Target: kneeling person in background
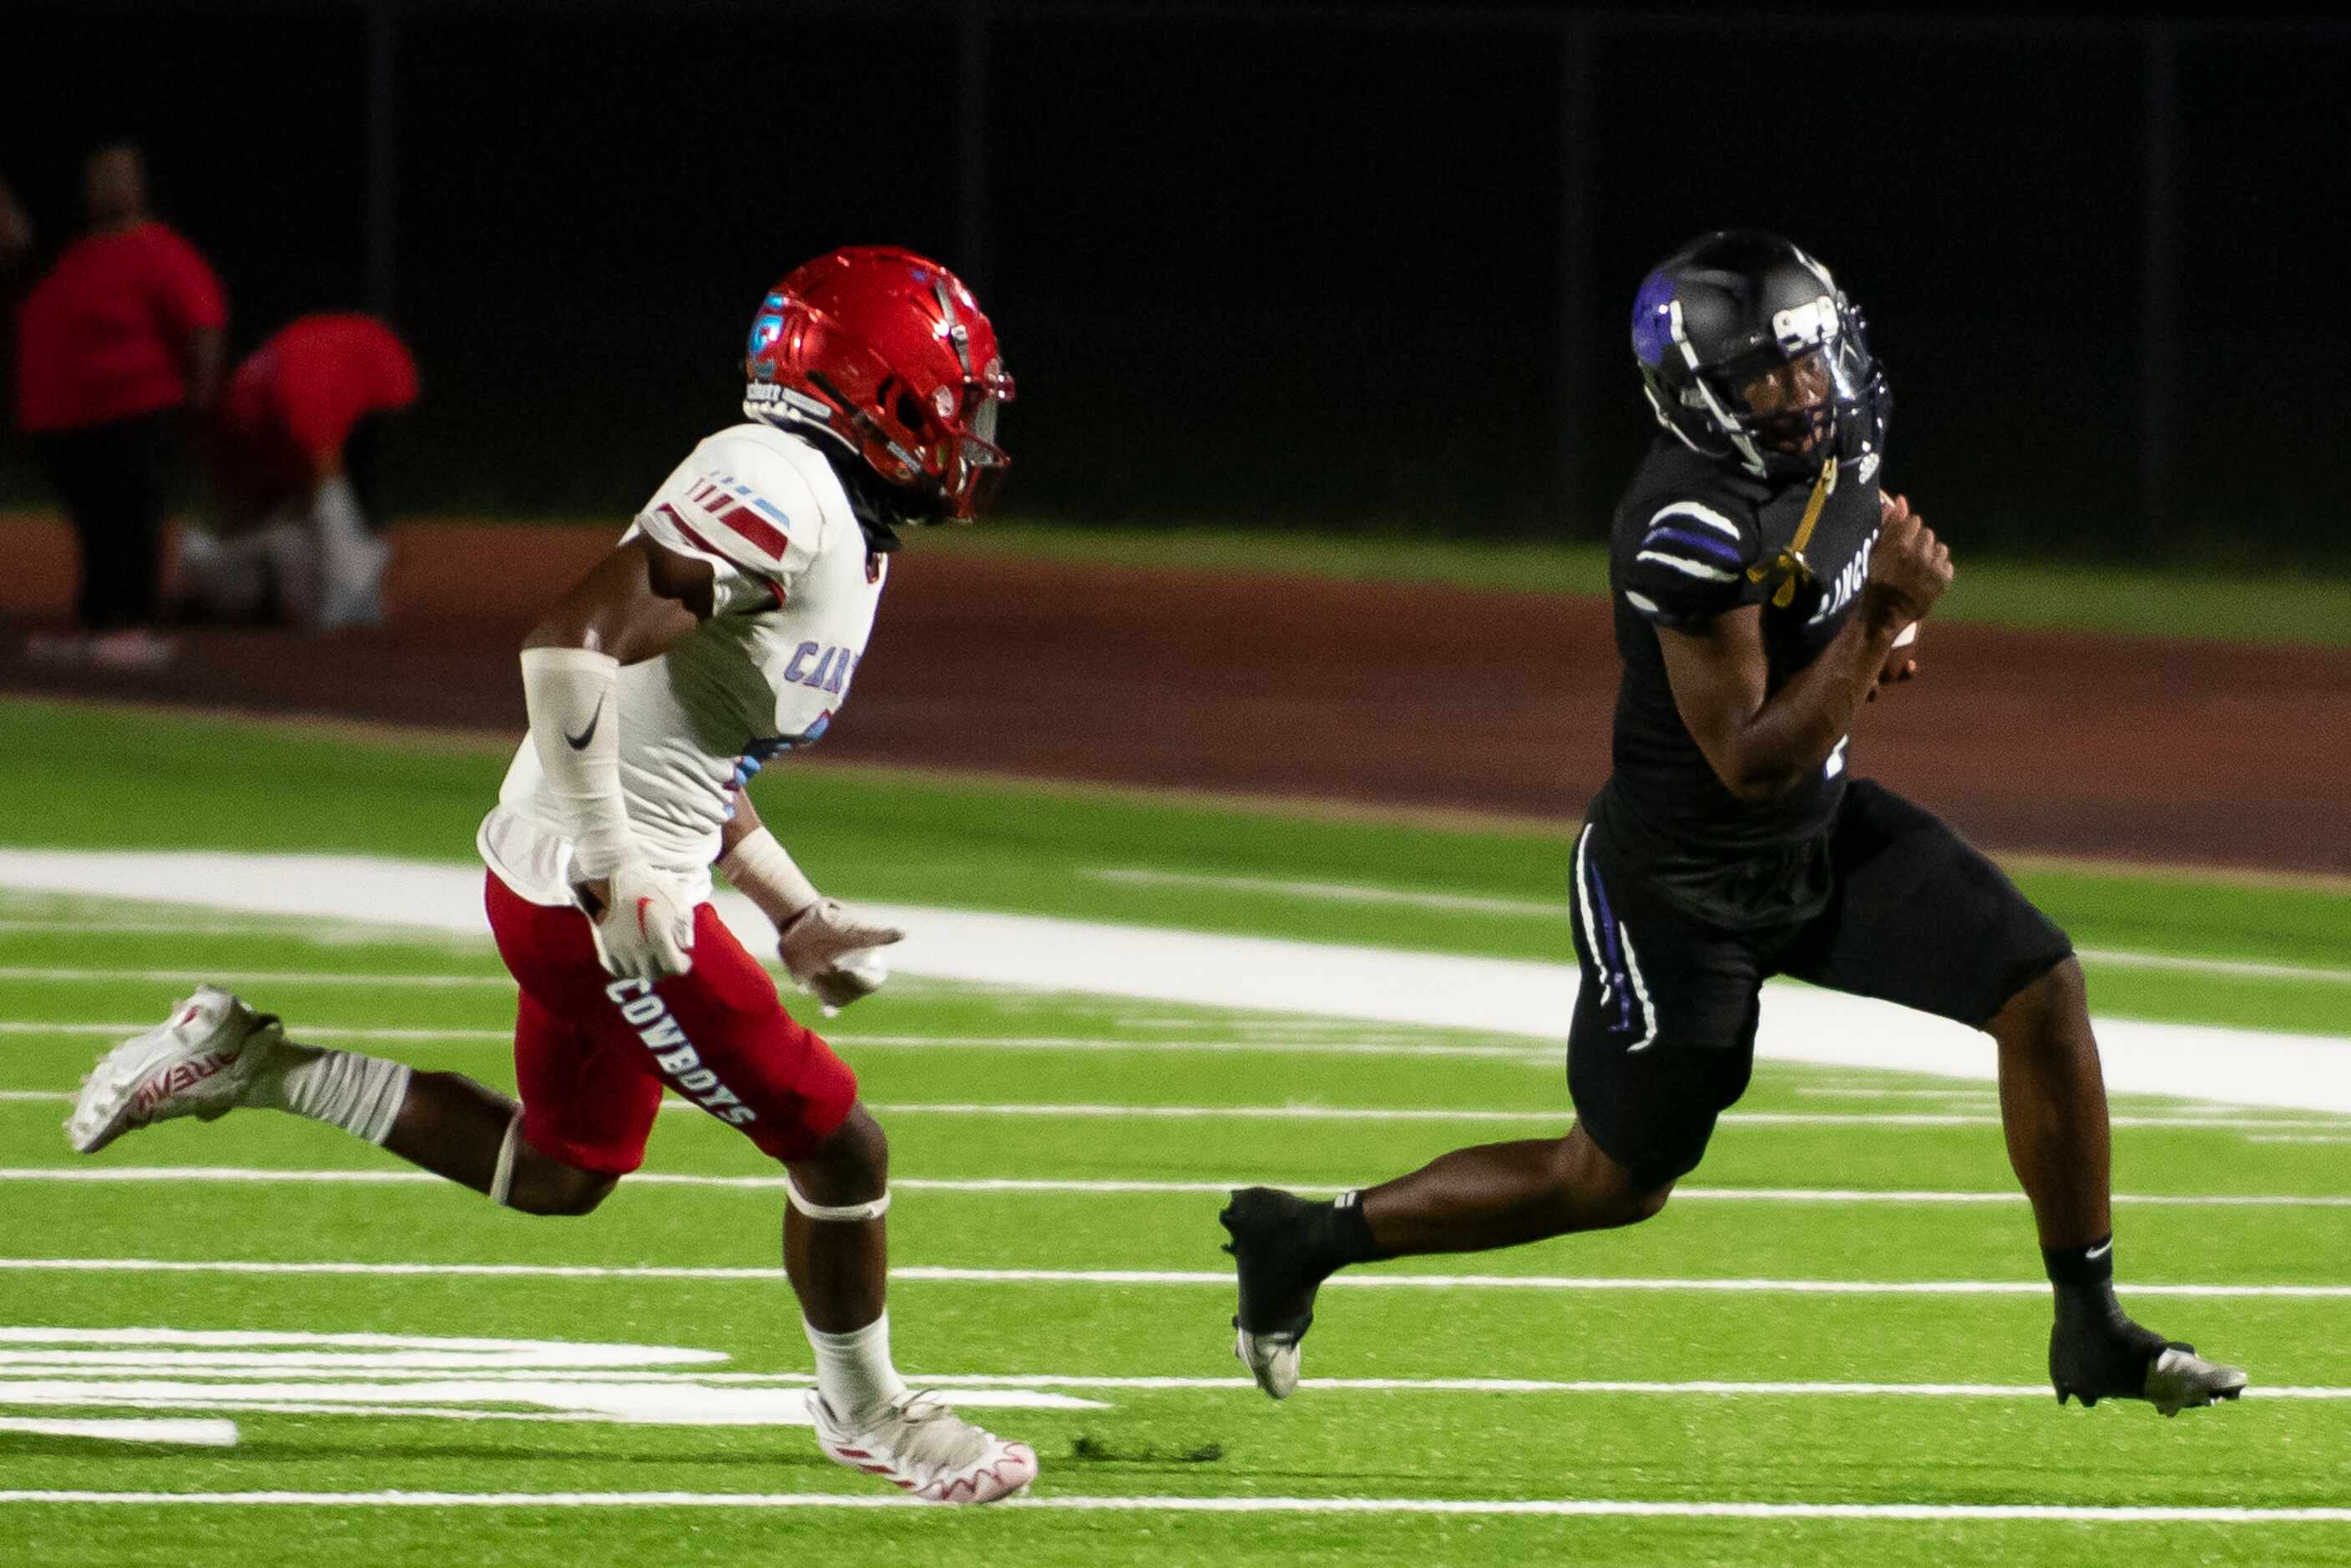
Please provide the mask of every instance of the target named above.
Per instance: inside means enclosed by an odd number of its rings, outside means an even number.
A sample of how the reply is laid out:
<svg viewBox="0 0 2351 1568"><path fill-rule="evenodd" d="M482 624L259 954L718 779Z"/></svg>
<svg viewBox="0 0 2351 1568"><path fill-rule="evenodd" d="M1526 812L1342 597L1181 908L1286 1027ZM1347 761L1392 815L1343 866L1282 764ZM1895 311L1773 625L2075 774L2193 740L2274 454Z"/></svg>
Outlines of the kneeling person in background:
<svg viewBox="0 0 2351 1568"><path fill-rule="evenodd" d="M381 584L392 554L373 496L374 457L385 421L415 402L420 382L413 355L390 326L363 314L316 314L300 317L277 332L235 370L207 434L218 516L214 527L184 529L181 538L180 612L192 619L289 624L329 630L381 623Z"/></svg>

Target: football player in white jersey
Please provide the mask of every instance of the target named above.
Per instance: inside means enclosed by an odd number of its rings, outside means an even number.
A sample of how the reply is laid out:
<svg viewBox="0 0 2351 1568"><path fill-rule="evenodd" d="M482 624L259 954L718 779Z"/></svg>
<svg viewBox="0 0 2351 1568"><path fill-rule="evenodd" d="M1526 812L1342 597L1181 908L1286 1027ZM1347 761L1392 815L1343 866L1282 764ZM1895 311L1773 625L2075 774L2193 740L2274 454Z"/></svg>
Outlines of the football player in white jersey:
<svg viewBox="0 0 2351 1568"><path fill-rule="evenodd" d="M783 1009L769 975L722 925L709 904L713 863L776 921L784 967L831 1009L866 995L884 977L880 949L901 936L822 897L759 821L742 787L766 759L820 737L851 688L902 525L977 515L1008 466L994 436L997 410L1013 395L991 325L960 279L905 250L862 246L831 253L788 274L762 301L747 354L746 422L710 436L661 486L614 549L545 614L520 656L531 729L479 834L490 926L520 989L515 1045L520 1103L461 1076L286 1040L278 1020L209 987L100 1061L80 1095L68 1131L85 1154L153 1121L256 1106L287 1110L335 1124L518 1210L584 1215L639 1165L664 1088L739 1129L788 1169L783 1254L817 1364L811 1414L825 1453L933 1501L990 1501L1019 1490L1036 1475L1036 1456L910 1391L891 1363L885 1307L887 1145L845 1062Z"/></svg>

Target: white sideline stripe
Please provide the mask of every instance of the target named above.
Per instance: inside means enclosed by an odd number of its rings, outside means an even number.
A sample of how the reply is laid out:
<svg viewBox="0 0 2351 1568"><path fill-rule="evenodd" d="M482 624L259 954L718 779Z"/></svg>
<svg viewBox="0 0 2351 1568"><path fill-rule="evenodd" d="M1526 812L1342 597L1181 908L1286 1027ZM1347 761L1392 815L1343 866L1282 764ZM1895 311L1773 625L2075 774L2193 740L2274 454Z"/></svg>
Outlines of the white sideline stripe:
<svg viewBox="0 0 2351 1568"><path fill-rule="evenodd" d="M2146 953L2114 949L2077 948L2077 956L2085 963L2249 978L2351 984L2351 968L2296 965Z"/></svg>
<svg viewBox="0 0 2351 1568"><path fill-rule="evenodd" d="M1347 903L1567 919L1573 912L1566 900L1548 901L1450 894L1362 884L1163 872L1139 868L1085 868L1079 873L1089 880L1123 884L1202 888ZM2087 947L2075 950L2084 963L2250 978L2351 984L2351 967L2297 965Z"/></svg>
<svg viewBox="0 0 2351 1568"><path fill-rule="evenodd" d="M866 913L911 932L893 952L893 968L913 977L1270 1013L1300 1013L1560 1040L1573 1009L1573 966L1221 935L925 906L875 904ZM479 936L485 928L478 865L363 857L0 849L0 886L277 915L369 922ZM2205 1098L2220 1074L2234 1103L2351 1113L2351 1040L2340 1036L2097 1019L2108 1092ZM1776 982L1765 988L1759 1058L1991 1080L1997 1071L1991 1042L1965 1027L1860 998ZM756 952L768 946L771 926L747 900L729 893L716 900L721 915Z"/></svg>
<svg viewBox="0 0 2351 1568"><path fill-rule="evenodd" d="M0 1168L0 1183L129 1184L154 1183L451 1186L445 1177L417 1169L295 1169L250 1167L78 1166ZM1186 1181L1104 1178L927 1178L893 1176L893 1189L967 1194L1191 1195L1222 1196L1259 1182L1246 1178ZM1677 1187L1675 1203L1719 1201L1836 1205L1960 1206L2020 1204L2025 1200L2020 1192L1823 1188L1750 1188ZM2351 1207L2351 1195L2116 1195L2110 1201L2132 1206L2310 1208ZM629 1186L773 1191L786 1187L787 1176L707 1175L639 1171L624 1178ZM1347 1190L1335 1184L1285 1184L1288 1190L1307 1195Z"/></svg>
<svg viewBox="0 0 2351 1568"><path fill-rule="evenodd" d="M1565 901L1543 901L1398 889L1345 883L1163 872L1138 868L1083 868L1079 874L1090 880L1124 885L1185 887L1260 894L1352 904L1380 904L1471 913L1562 917L1571 912Z"/></svg>
<svg viewBox="0 0 2351 1568"><path fill-rule="evenodd" d="M780 1268L256 1260L75 1258L55 1259L0 1258L0 1272L92 1272L546 1279L621 1279L776 1282L785 1278ZM1769 1279L1680 1279L1494 1275L1341 1274L1325 1281L1325 1289L1495 1289L1589 1292L1872 1295L2044 1295L2046 1281L1874 1281ZM987 1269L903 1265L890 1269L891 1279L915 1282L1100 1284L1233 1287L1230 1270ZM2351 1299L2351 1284L2152 1284L2133 1282L2127 1289L2133 1296L2170 1296L2210 1299Z"/></svg>
<svg viewBox="0 0 2351 1568"><path fill-rule="evenodd" d="M220 1448L235 1447L239 1439L235 1423L223 1419L57 1419L0 1416L0 1432L120 1441Z"/></svg>
<svg viewBox="0 0 2351 1568"><path fill-rule="evenodd" d="M146 968L109 968L0 966L0 981L28 981L47 983L123 982L198 985L293 987L319 985L439 989L492 988L513 989L514 982L507 974L484 975L346 973L291 970Z"/></svg>
<svg viewBox="0 0 2351 1568"><path fill-rule="evenodd" d="M2351 1507L2275 1508L2041 1504L1866 1504L1823 1502L1661 1501L1625 1500L1480 1500L1408 1498L1051 1495L1007 1499L991 1508L1046 1511L1207 1513L1402 1514L1458 1516L1613 1517L1844 1521L2028 1521L2105 1523L2351 1523ZM871 1493L542 1492L309 1491L131 1491L0 1490L0 1504L256 1507L757 1509L921 1510L936 1506L900 1495Z"/></svg>
<svg viewBox="0 0 2351 1568"><path fill-rule="evenodd" d="M461 1040L511 1044L514 1036L512 1029L301 1026L290 1031L305 1041L381 1041L384 1042ZM157 1019L137 1022L86 1022L55 1023L35 1020L0 1020L0 1036L59 1036L127 1039L154 1027Z"/></svg>

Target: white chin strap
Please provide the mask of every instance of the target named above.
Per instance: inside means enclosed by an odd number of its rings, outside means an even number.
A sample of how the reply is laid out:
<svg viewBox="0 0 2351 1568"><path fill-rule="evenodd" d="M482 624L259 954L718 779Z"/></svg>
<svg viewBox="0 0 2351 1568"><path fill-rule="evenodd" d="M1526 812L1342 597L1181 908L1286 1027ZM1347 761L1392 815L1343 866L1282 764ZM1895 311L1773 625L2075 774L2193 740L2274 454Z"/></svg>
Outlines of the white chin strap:
<svg viewBox="0 0 2351 1568"><path fill-rule="evenodd" d="M487 1196L494 1204L510 1207L510 1192L523 1121L522 1113L518 1109L512 1116L500 1146Z"/></svg>
<svg viewBox="0 0 2351 1568"><path fill-rule="evenodd" d="M789 1200L792 1207L811 1220L829 1222L862 1222L879 1218L890 1209L891 1198L887 1191L875 1199L863 1203L841 1206L822 1206L812 1203L804 1197L788 1176L787 1186Z"/></svg>

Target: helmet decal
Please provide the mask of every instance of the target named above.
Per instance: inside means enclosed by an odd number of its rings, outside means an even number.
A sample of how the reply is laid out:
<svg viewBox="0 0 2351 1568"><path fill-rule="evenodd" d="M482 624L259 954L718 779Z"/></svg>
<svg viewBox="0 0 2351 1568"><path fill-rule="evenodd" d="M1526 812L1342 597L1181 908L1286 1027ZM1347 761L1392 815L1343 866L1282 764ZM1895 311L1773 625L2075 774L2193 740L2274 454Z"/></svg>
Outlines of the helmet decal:
<svg viewBox="0 0 2351 1568"><path fill-rule="evenodd" d="M1633 341L1636 358L1644 364L1655 368L1663 361L1669 344L1678 336L1673 310L1676 287L1674 279L1662 269L1653 271L1644 279L1635 299L1632 326Z"/></svg>
<svg viewBox="0 0 2351 1568"><path fill-rule="evenodd" d="M782 294L770 292L763 300L761 308L753 324L749 338L747 357L757 361L782 333L785 301Z"/></svg>
<svg viewBox="0 0 2351 1568"><path fill-rule="evenodd" d="M1704 455L1733 460L1759 477L1815 478L1833 458L1854 460L1881 449L1890 402L1883 373L1870 351L1860 313L1819 261L1782 237L1756 230L1721 230L1701 236L1663 261L1643 279L1635 302L1631 337L1645 395L1660 423L1683 444ZM1806 382L1774 381L1801 361L1810 364Z"/></svg>

